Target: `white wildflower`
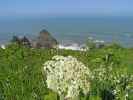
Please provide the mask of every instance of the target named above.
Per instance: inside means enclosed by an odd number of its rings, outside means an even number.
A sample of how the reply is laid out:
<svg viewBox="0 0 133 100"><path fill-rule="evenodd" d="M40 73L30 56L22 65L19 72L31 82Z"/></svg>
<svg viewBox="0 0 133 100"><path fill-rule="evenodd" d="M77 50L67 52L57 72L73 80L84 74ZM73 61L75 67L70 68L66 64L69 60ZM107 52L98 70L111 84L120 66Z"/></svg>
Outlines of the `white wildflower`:
<svg viewBox="0 0 133 100"><path fill-rule="evenodd" d="M6 49L5 45L1 45L2 50L3 49Z"/></svg>
<svg viewBox="0 0 133 100"><path fill-rule="evenodd" d="M117 94L117 90L113 90L113 94L116 95Z"/></svg>
<svg viewBox="0 0 133 100"><path fill-rule="evenodd" d="M80 91L81 91L85 94L87 94L89 91L90 87L90 83L89 79L90 73L89 69L81 62L80 62L75 58L74 58L71 56L66 57L60 56L55 56L51 59L53 60L47 61L44 65L44 70L47 76L47 80L46 81L48 88L56 92L60 95L64 94L66 98L70 98L78 96Z"/></svg>

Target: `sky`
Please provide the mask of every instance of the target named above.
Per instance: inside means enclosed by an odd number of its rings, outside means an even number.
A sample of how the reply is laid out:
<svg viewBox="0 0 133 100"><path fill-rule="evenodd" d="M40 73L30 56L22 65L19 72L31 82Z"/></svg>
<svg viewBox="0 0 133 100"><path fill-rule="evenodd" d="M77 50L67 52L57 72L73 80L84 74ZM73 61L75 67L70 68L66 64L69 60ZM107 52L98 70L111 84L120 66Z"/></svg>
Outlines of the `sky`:
<svg viewBox="0 0 133 100"><path fill-rule="evenodd" d="M81 15L112 15L129 16L133 16L133 0L0 0L0 16L61 16L63 15L67 16L76 15L74 16Z"/></svg>

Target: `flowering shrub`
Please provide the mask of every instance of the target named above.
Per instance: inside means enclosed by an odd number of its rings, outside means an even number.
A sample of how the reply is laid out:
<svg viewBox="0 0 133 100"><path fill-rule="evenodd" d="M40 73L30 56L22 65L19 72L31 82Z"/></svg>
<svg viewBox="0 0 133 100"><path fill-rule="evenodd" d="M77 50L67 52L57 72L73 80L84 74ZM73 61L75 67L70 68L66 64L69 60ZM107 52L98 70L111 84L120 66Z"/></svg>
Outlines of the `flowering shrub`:
<svg viewBox="0 0 133 100"><path fill-rule="evenodd" d="M73 98L78 96L81 91L85 94L87 94L89 92L90 88L90 83L89 79L90 73L89 69L81 62L80 62L75 58L74 58L71 56L66 57L60 56L55 56L51 59L53 60L47 61L44 65L44 70L47 76L47 80L46 81L48 88L56 92L60 95L62 95L66 98Z"/></svg>
<svg viewBox="0 0 133 100"><path fill-rule="evenodd" d="M91 77L93 84L92 82L93 86L95 83L95 86L94 86L97 92L98 91L100 95L101 95L103 100L128 100L129 96L128 93L129 95L129 93L132 89L131 85L133 85L133 75L128 73L127 72L125 69L119 69L115 68L116 66L115 67L115 62L113 60L109 62L108 60L107 62L108 57L107 56L106 63L104 63L102 62L99 67L93 70L92 73ZM93 89L94 91L94 88Z"/></svg>
<svg viewBox="0 0 133 100"><path fill-rule="evenodd" d="M112 100L115 98L117 100L127 100L129 92L131 89L130 85L133 84L133 76L129 74L122 72L117 72L119 71L115 72L115 71L111 69L107 69L103 67L99 67L101 68L96 69L93 71L93 75L91 76L94 81L95 84L97 84L97 87L95 88L99 88L99 91L102 92L105 90L107 90L110 94L111 96L112 94L113 99L109 99Z"/></svg>

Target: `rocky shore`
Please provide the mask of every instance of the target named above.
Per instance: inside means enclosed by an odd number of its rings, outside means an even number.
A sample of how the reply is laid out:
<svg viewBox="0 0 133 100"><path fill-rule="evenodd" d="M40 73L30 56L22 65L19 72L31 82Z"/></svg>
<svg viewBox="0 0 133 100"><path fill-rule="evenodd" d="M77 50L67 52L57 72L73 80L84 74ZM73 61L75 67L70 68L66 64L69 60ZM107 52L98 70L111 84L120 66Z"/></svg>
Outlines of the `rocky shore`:
<svg viewBox="0 0 133 100"><path fill-rule="evenodd" d="M58 42L47 30L43 29L44 30L40 31L39 36L37 37L33 40L30 39L25 36L21 38L18 36L13 36L12 40L10 41L12 42L19 43L17 44L23 45L27 47L34 48L56 48L58 46Z"/></svg>
<svg viewBox="0 0 133 100"><path fill-rule="evenodd" d="M96 40L90 37L89 37L87 42L89 43L83 44L79 44L74 42L70 43L62 43L62 44L57 41L47 30L43 29L44 30L41 30L36 38L32 39L31 39L26 36L21 37L19 36L13 36L11 40L11 43L16 43L20 45L22 45L29 48L51 48L64 49L71 50L86 51L88 49L96 48L100 48L104 47L105 44L104 41L102 41ZM5 48L6 46L2 44L1 47L1 48Z"/></svg>

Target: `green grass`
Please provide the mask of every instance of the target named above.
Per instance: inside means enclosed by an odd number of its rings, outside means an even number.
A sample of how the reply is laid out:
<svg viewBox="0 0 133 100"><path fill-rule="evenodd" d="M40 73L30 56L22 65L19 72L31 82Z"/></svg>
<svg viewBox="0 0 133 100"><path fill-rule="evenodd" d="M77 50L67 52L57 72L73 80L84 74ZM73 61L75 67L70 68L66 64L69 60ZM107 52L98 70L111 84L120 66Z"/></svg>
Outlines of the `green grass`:
<svg viewBox="0 0 133 100"><path fill-rule="evenodd" d="M95 68L97 68L102 61L101 59L104 59L107 54L113 54L113 60L117 62L118 59L119 64L118 69L126 69L128 74L129 73L133 73L133 49L129 49L116 47L107 47L90 51L85 52L68 50L47 49L33 49L27 48L13 44L8 46L5 50L1 49L0 50L0 100L57 100L58 96L57 94L46 88L45 77L43 71L43 65L46 61L51 59L54 55L61 55L66 56L70 55L75 57L80 61L81 61L88 67L92 70ZM100 100L101 98L96 95L92 96L90 96L91 100ZM133 100L133 96L130 96L132 100Z"/></svg>

